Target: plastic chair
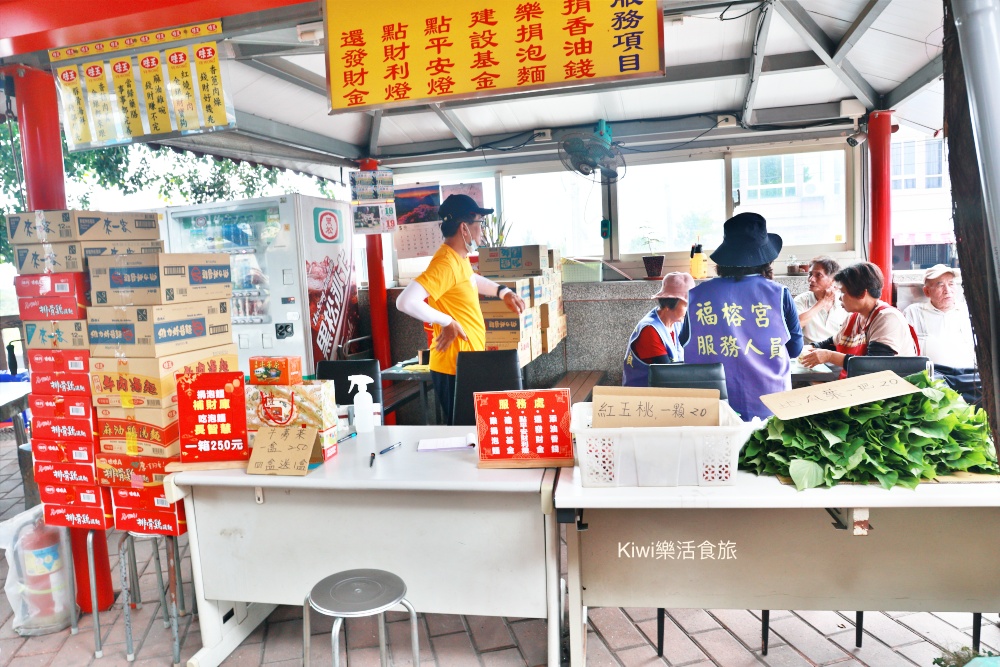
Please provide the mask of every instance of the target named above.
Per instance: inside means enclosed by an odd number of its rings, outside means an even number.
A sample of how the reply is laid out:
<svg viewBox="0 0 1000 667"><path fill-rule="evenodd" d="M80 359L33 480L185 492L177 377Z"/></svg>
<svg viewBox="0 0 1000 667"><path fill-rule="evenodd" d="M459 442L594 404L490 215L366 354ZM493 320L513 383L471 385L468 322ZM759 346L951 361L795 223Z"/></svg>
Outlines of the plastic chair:
<svg viewBox="0 0 1000 667"><path fill-rule="evenodd" d="M319 361L316 370L316 379L321 380L333 380L335 384L336 404L341 405L352 405L354 396L350 393L350 385L348 378L353 375L365 375L371 378L374 382L368 386L368 391L372 395L374 403L383 404L381 373L378 361L373 359L366 359L362 360L351 360Z"/></svg>
<svg viewBox="0 0 1000 667"><path fill-rule="evenodd" d="M845 369L849 378L889 370L902 377L922 372L926 370L929 375L933 375L933 364L928 357L920 356L852 356L847 359Z"/></svg>
<svg viewBox="0 0 1000 667"><path fill-rule="evenodd" d="M680 364L650 364L648 374L648 383L650 387L694 389L719 389L721 400L728 400L724 365L720 363L710 364Z"/></svg>
<svg viewBox="0 0 1000 667"><path fill-rule="evenodd" d="M457 359L453 415L453 425L475 425L474 392L521 390L523 385L517 350L500 350L496 351L459 352Z"/></svg>
<svg viewBox="0 0 1000 667"><path fill-rule="evenodd" d="M374 569L356 569L337 573L325 578L315 585L303 603L303 663L305 667L310 666L310 609L334 618L331 634L333 665L337 667L340 663L339 646L339 632L345 618L354 618L378 615L378 630L381 665L389 665L388 658L384 612L399 604L408 610L410 615L412 664L419 665L419 639L416 611L405 598L406 587L401 578L390 572Z"/></svg>

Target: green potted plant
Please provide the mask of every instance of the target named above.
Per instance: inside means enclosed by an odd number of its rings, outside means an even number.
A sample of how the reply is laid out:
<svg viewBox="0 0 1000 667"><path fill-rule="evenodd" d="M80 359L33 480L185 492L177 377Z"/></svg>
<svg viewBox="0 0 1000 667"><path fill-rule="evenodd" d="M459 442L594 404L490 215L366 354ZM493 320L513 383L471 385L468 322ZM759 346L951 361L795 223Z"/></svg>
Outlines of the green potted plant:
<svg viewBox="0 0 1000 667"><path fill-rule="evenodd" d="M654 254L653 247L653 243L660 244L663 242L656 234L655 230L649 226L642 226L639 230L641 234L639 238L640 243L648 249L648 254L642 257L647 276L650 278L658 278L661 274L665 256Z"/></svg>
<svg viewBox="0 0 1000 667"><path fill-rule="evenodd" d="M484 247L503 247L510 229L511 223L502 219L495 215L488 215L483 218L481 225L483 244Z"/></svg>

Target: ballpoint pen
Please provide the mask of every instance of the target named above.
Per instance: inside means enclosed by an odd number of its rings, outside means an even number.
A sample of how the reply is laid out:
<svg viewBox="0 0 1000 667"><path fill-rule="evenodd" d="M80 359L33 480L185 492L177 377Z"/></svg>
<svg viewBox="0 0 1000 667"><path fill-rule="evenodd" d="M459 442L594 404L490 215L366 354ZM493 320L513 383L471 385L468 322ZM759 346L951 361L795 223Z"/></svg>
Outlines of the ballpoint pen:
<svg viewBox="0 0 1000 667"><path fill-rule="evenodd" d="M397 442L379 452L380 455L384 454L390 451L399 447L401 447L402 443L401 442Z"/></svg>
<svg viewBox="0 0 1000 667"><path fill-rule="evenodd" d="M357 436L357 432L353 432L337 440L337 444L344 443L342 442L348 441L347 440Z"/></svg>
<svg viewBox="0 0 1000 667"><path fill-rule="evenodd" d="M370 458L369 467L372 467L376 456L374 452L373 451L370 455Z"/></svg>

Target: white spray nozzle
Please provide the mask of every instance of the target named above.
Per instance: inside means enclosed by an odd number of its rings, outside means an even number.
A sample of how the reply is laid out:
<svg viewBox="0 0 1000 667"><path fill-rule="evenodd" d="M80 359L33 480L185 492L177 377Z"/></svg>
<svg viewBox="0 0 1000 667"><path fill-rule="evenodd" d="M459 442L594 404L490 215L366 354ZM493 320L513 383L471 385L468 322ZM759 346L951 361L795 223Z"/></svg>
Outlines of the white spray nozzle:
<svg viewBox="0 0 1000 667"><path fill-rule="evenodd" d="M350 383L349 392L357 389L358 392L367 392L367 386L375 381L366 375L359 374L350 376L348 379Z"/></svg>

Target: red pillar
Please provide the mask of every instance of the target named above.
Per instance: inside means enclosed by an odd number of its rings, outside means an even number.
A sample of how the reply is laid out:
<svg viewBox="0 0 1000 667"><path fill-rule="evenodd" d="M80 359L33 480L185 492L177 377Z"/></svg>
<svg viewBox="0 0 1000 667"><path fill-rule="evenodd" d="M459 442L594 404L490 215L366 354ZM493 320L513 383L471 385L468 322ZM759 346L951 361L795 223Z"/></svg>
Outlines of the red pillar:
<svg viewBox="0 0 1000 667"><path fill-rule="evenodd" d="M37 70L18 67L15 71L15 96L27 195L27 206L29 210L66 208L64 169L56 88L51 74ZM84 612L93 613L87 562L86 539L87 531L82 529L70 529L77 589L77 603ZM114 601L105 531L95 531L94 548L98 609L104 610L110 609Z"/></svg>
<svg viewBox="0 0 1000 667"><path fill-rule="evenodd" d="M885 282L882 295L883 300L894 304L892 277L891 183L891 169L890 150L893 110L873 111L869 116L868 127L868 141L870 158L871 198L871 241L869 251L870 261L879 266L884 276Z"/></svg>

